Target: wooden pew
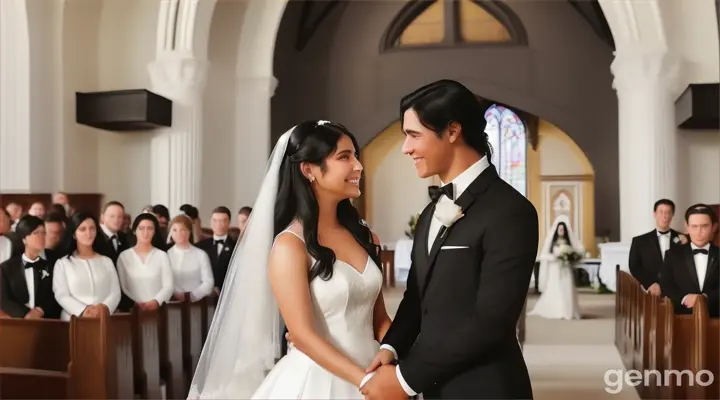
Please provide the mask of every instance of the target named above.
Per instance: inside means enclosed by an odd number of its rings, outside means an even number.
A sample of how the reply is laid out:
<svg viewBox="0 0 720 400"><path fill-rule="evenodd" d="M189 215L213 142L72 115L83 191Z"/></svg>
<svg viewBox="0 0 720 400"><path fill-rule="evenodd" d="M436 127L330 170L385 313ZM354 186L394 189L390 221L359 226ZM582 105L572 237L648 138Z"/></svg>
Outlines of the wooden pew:
<svg viewBox="0 0 720 400"><path fill-rule="evenodd" d="M188 393L202 350L204 339L203 333L206 329L206 325L202 323L207 320L207 308L208 300L207 297L197 302L191 302L188 300L182 303L182 339L183 361L183 368L185 375L185 381L184 394Z"/></svg>
<svg viewBox="0 0 720 400"><path fill-rule="evenodd" d="M187 397L186 380L183 364L183 312L184 302L172 301L162 306L160 310L160 361L161 377L166 389L166 399L184 399Z"/></svg>
<svg viewBox="0 0 720 400"><path fill-rule="evenodd" d="M70 359L69 338L71 325L67 322L52 320L33 320L2 318L0 322L0 399L41 399L64 398L67 391L68 376L67 371Z"/></svg>
<svg viewBox="0 0 720 400"><path fill-rule="evenodd" d="M158 399L162 398L161 382L160 353L160 347L161 331L160 326L161 310L149 311L142 311L138 307L134 307L132 312L133 334L133 365L135 378L134 381L135 393L143 399Z"/></svg>

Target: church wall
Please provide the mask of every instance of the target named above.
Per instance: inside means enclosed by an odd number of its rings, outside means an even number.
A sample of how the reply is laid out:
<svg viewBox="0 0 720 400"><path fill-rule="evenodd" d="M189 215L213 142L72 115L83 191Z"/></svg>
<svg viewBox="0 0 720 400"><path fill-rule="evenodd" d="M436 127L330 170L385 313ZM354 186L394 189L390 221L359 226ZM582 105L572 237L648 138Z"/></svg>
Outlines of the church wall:
<svg viewBox="0 0 720 400"><path fill-rule="evenodd" d="M299 53L294 49L300 5L290 1L280 29L276 47L275 70L279 85L273 101L272 131L275 136L303 118L321 118L335 120L348 126L358 137L362 145L368 143L374 135L398 117L398 103L400 98L414 89L433 80L444 78L457 78L479 95L528 111L553 122L585 150L598 176L594 198L599 231L611 230L614 237L619 235L618 192L617 103L609 67L612 57L611 49L597 38L585 21L565 2L513 2L507 3L524 23L530 42L529 47L470 47L397 51L380 54L379 49L384 30L405 2L346 2L325 21L304 51Z"/></svg>
<svg viewBox="0 0 720 400"><path fill-rule="evenodd" d="M204 95L203 132L204 130L202 173L202 195L199 207L202 220L208 222L213 208L222 205L229 207L234 214L243 206L232 202L236 186L242 186L244 182L235 180L235 157L233 144L235 139L235 92L237 53L240 27L237 21L242 21L246 6L244 2L221 1L216 4L211 25L208 55L210 63L207 86ZM243 132L241 128L239 131L246 135L253 135L253 132Z"/></svg>
<svg viewBox="0 0 720 400"><path fill-rule="evenodd" d="M150 88L150 81L147 65L155 59L155 42L159 8L159 0L104 0L99 31L98 66L98 90L112 90ZM109 199L115 199L124 203L129 213L136 215L142 207L150 202L150 153L152 132L131 132L117 133L102 131L94 131L98 138L99 190Z"/></svg>

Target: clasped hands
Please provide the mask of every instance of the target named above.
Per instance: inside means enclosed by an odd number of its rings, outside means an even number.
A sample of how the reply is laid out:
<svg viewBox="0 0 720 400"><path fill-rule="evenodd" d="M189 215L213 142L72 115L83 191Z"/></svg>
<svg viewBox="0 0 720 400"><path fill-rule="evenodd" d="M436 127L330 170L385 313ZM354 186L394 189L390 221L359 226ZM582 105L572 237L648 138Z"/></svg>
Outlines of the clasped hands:
<svg viewBox="0 0 720 400"><path fill-rule="evenodd" d="M409 397L401 385L397 377L396 368L392 363L395 358L393 353L386 349L380 349L371 363L365 370L360 382L358 384L360 392L364 395L366 400L406 399ZM285 337L288 341L288 347L294 347L291 334L287 333Z"/></svg>
<svg viewBox="0 0 720 400"><path fill-rule="evenodd" d="M108 307L104 304L99 304L95 305L91 305L85 308L81 315L82 317L95 318L99 317L103 308L107 308Z"/></svg>

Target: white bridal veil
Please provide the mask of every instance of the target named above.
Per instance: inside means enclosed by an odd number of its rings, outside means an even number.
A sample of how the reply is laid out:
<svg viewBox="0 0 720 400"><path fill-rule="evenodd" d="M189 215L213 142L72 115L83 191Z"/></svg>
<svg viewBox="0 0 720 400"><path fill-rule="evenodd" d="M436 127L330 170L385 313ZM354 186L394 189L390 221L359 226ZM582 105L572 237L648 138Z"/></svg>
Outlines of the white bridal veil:
<svg viewBox="0 0 720 400"><path fill-rule="evenodd" d="M279 181L279 172L293 128L280 137L270 157L268 167L245 231L232 256L223 288L206 342L202 351L188 395L189 399L231 399L250 398L281 354L280 314L267 277L267 262L274 238L274 213Z"/></svg>
<svg viewBox="0 0 720 400"><path fill-rule="evenodd" d="M542 292L544 291L548 275L548 263L554 259L551 255L552 250L551 246L553 237L560 223L564 223L566 228L566 237L570 245L579 253L584 253L584 248L573 231L569 217L565 215L559 215L553 223L550 229L546 232L544 243L541 249L539 260L540 261L538 277L538 289Z"/></svg>

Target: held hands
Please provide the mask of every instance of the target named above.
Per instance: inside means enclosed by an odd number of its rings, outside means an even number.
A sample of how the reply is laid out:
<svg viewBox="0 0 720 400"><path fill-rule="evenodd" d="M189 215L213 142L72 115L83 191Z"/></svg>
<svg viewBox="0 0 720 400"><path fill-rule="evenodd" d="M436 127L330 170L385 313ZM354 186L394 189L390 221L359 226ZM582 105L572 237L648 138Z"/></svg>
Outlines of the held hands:
<svg viewBox="0 0 720 400"><path fill-rule="evenodd" d="M384 365L388 365L394 361L394 354L390 351L386 349L380 349L371 363L366 370L366 373L370 373L374 371L379 367Z"/></svg>
<svg viewBox="0 0 720 400"><path fill-rule="evenodd" d="M408 395L404 390L398 380L394 366L390 365L382 365L376 369L373 377L362 386L360 388L360 392L364 395L366 400L402 399L407 399Z"/></svg>

